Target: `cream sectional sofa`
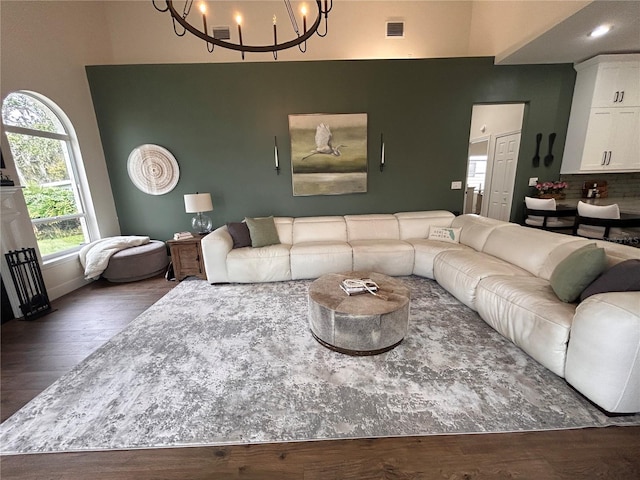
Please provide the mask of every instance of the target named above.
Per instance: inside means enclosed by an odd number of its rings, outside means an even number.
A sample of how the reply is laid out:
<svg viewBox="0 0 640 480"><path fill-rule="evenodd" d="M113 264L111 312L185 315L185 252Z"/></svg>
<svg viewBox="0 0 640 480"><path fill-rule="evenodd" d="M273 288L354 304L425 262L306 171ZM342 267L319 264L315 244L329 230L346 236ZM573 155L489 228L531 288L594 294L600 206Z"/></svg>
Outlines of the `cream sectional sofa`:
<svg viewBox="0 0 640 480"><path fill-rule="evenodd" d="M455 216L446 210L387 214L310 217L275 217L275 224L281 244L257 248L248 247L233 249L233 241L225 225L203 238L202 249L209 283L279 281L316 278L327 273L346 271L374 271L395 276L415 274L433 279L457 298L475 311L491 326L606 411L618 413L640 412L640 292L615 292L593 295L579 304L561 302L552 289L549 281L555 267L572 252L594 241L472 215ZM640 249L607 242L596 241L605 250L609 267L627 259L640 259ZM427 238L431 226L460 228L459 243L431 240Z"/></svg>

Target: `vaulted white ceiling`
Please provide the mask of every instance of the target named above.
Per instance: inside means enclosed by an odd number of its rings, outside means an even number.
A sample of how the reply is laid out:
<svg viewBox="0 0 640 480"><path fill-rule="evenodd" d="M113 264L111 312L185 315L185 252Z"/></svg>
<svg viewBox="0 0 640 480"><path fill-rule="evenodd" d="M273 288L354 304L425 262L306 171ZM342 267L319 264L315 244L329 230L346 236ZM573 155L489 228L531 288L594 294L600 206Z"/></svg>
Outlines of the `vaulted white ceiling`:
<svg viewBox="0 0 640 480"><path fill-rule="evenodd" d="M525 0L509 1L445 1L423 0L393 1L334 0L334 6L329 18L329 32L326 38L313 37L309 41L306 55L294 49L279 53L279 61L300 60L419 58L495 56L498 64L560 63L579 62L600 53L640 52L640 1L566 1L554 0L532 1ZM105 15L109 32L114 63L169 63L236 62L242 61L238 52L216 48L213 54L207 53L204 42L189 35L179 38L174 33L169 14L156 11L150 0L125 1L104 1ZM283 1L207 1L209 26L229 25L233 41L237 33L234 17L237 11L243 15L243 35L245 43L259 44L272 42L272 16L277 15L279 40L292 32ZM390 20L405 22L405 38L385 38L385 23ZM608 36L598 39L587 37L588 31L604 21L614 27ZM246 61L273 61L271 54L246 54ZM305 2L293 1L294 10L299 10L302 2L315 9L312 1ZM191 15L198 26L200 15L194 6ZM156 5L163 5L164 0L156 0Z"/></svg>

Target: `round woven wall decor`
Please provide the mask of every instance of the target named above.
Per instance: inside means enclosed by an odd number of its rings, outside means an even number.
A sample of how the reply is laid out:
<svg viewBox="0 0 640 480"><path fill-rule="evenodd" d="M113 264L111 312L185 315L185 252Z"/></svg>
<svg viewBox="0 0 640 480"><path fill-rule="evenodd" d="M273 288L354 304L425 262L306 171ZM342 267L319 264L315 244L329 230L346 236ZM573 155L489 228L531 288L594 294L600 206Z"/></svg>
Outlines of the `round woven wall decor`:
<svg viewBox="0 0 640 480"><path fill-rule="evenodd" d="M150 144L145 144L134 149L128 157L127 168L130 179L137 188L145 193L153 195L160 195L165 194L174 189L178 182L179 178L179 167L177 161L170 152L161 146Z"/></svg>

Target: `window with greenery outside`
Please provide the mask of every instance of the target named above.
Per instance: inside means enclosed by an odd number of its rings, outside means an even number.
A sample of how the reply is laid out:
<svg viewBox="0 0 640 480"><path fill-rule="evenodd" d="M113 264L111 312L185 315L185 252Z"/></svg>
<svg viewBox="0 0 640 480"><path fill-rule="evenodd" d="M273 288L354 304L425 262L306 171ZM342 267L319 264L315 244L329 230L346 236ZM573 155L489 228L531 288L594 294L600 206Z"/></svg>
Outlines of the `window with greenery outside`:
<svg viewBox="0 0 640 480"><path fill-rule="evenodd" d="M19 184L25 187L23 192L40 251L42 257L53 257L79 248L81 244L89 241L83 205L78 185L70 131L71 127L65 125L68 121L56 114L45 98L28 92L15 92L8 95L2 104L2 116L4 127L19 177Z"/></svg>

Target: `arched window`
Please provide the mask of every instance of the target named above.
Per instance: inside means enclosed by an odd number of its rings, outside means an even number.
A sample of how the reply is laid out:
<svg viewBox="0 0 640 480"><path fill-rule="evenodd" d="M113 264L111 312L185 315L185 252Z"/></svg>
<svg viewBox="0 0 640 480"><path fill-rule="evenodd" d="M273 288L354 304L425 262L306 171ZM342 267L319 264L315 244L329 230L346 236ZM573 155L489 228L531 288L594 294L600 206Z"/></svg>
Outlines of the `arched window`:
<svg viewBox="0 0 640 480"><path fill-rule="evenodd" d="M81 162L75 152L79 152L72 125L64 113L49 99L33 92L19 91L8 95L2 103L2 120L21 185L25 187L23 192L42 258L50 259L79 249L82 244L90 241L84 204L78 177L77 162Z"/></svg>

